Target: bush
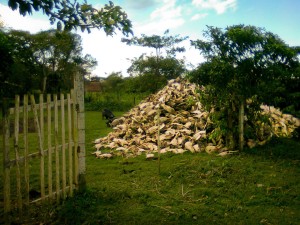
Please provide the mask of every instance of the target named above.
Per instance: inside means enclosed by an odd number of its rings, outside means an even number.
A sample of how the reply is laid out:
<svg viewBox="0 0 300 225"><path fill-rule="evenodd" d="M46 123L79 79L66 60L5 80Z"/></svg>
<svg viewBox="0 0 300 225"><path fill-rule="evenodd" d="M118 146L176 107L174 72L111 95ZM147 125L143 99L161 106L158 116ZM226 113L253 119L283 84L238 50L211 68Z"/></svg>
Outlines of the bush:
<svg viewBox="0 0 300 225"><path fill-rule="evenodd" d="M124 93L120 94L112 93L86 93L85 98L85 110L88 111L101 111L105 108L107 108L113 111L127 111L129 110L136 105L143 99L146 97L146 94L138 94Z"/></svg>

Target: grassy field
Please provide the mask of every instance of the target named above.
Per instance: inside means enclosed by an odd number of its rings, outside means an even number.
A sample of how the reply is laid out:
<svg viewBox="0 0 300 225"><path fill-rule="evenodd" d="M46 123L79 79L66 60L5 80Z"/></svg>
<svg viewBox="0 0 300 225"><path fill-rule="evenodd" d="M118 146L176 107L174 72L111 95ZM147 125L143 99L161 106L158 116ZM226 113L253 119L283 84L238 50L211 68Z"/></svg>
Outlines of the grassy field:
<svg viewBox="0 0 300 225"><path fill-rule="evenodd" d="M225 157L203 153L194 154L190 153L179 155L170 154L162 155L159 173L157 160L146 161L145 156L127 159L119 157L107 160L97 159L90 153L95 151L92 143L95 139L106 135L111 129L106 127L100 112L86 112L86 157L87 171L86 176L88 189L85 193L79 193L57 206L44 205L34 207L28 215L23 217L23 224L155 224L281 224L299 224L300 218L300 142L292 139L276 139L264 147L247 150L242 153ZM17 215L14 219L16 224L21 223ZM116 113L117 117L122 113Z"/></svg>

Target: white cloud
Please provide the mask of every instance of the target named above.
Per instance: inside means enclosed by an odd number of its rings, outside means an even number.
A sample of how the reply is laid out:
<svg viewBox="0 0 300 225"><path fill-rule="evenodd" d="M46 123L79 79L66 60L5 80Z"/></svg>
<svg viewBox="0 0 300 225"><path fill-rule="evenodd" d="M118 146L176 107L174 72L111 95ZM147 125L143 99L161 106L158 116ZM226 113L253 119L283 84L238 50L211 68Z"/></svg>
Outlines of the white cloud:
<svg viewBox="0 0 300 225"><path fill-rule="evenodd" d="M122 71L125 75L127 69L130 65L130 62L125 58L133 58L134 56L138 56L142 53L140 49L136 49L133 47L126 46L125 44L120 41L121 37L120 35L116 35L113 37L106 36L105 32L102 30L98 30L94 29L90 34L78 32L78 33L82 38L83 54L89 54L93 57L98 61L98 65L92 73L101 76L106 76L115 70L115 72ZM24 17L19 14L18 11L13 11L6 6L0 4L0 12L1 18L4 22L5 27L10 27L16 30L21 30L28 31L32 33L35 33L43 30L47 30L51 28L48 18L47 19L46 15L44 19L37 19L34 17L28 16Z"/></svg>
<svg viewBox="0 0 300 225"><path fill-rule="evenodd" d="M132 59L132 58L140 56L146 50L142 47L128 46L124 43L121 42L122 35L117 33L114 37L108 36L101 30L94 30L89 34L85 33L81 34L83 47L83 54L90 54L97 59L98 63L97 68L92 73L98 76L106 77L113 72L117 72L121 71L124 76L127 76L127 70L131 64L128 58Z"/></svg>
<svg viewBox="0 0 300 225"><path fill-rule="evenodd" d="M0 10L1 20L3 20L4 24L5 27L12 28L16 30L21 30L28 31L32 33L35 33L44 30L51 29L51 26L49 21L45 16L45 19L40 19L32 18L34 17L28 15L24 17L20 15L18 11L14 11L9 8L9 7L2 4L0 4Z"/></svg>
<svg viewBox="0 0 300 225"><path fill-rule="evenodd" d="M153 0L126 0L125 5L129 7L130 8L137 9L139 10L154 6L155 5L157 4L157 1Z"/></svg>
<svg viewBox="0 0 300 225"><path fill-rule="evenodd" d="M144 23L135 24L135 31L138 31L134 33L137 34L149 34L147 35L153 34L157 34L162 33L168 29L170 29L172 30L179 27L185 23L185 20L182 18L178 18L176 19L170 19L166 20L152 21Z"/></svg>
<svg viewBox="0 0 300 225"><path fill-rule="evenodd" d="M176 18L181 16L181 7L179 6L176 7L175 3L177 2L174 0L168 0L170 1L165 1L165 3L162 7L158 8L150 14L151 19L171 19Z"/></svg>
<svg viewBox="0 0 300 225"><path fill-rule="evenodd" d="M231 8L231 9L235 10L236 8L237 3L236 0L193 0L192 3L192 4L201 9L212 9L216 11L218 15L219 14L222 14L226 12L227 10Z"/></svg>
<svg viewBox="0 0 300 225"><path fill-rule="evenodd" d="M121 71L124 76L127 76L127 70L132 63L127 59L133 59L134 57L138 57L143 53L151 54L152 49L134 46L128 46L124 43L121 42L122 34L117 34L112 37L106 35L104 31L93 29L90 34L78 32L82 38L83 54L89 54L98 61L98 65L92 73L98 76L107 76L112 72L116 72ZM139 22L132 21L135 34L138 35L142 33L147 35L156 34L162 34L167 29L175 29L185 24L185 21L182 14L183 6L177 5L175 0L164 0L157 9L152 12L146 20ZM47 30L51 28L48 17L39 17L41 14L34 14L34 16L28 16L24 17L19 15L18 11L13 11L6 6L0 4L0 14L2 19L7 27L29 31L33 34L42 30ZM187 52L184 54L189 62L196 63L199 59L199 53L195 51L191 54Z"/></svg>
<svg viewBox="0 0 300 225"><path fill-rule="evenodd" d="M182 7L180 6L176 6L176 0L164 0L162 6L154 10L150 15L150 19L142 23L134 24L136 29L139 33L148 33L146 34L155 33L160 33L168 29L173 29L177 28L181 26L185 23L185 21L182 15Z"/></svg>
<svg viewBox="0 0 300 225"><path fill-rule="evenodd" d="M191 21L194 21L202 19L208 16L208 13L203 13L205 14L195 14L191 19Z"/></svg>

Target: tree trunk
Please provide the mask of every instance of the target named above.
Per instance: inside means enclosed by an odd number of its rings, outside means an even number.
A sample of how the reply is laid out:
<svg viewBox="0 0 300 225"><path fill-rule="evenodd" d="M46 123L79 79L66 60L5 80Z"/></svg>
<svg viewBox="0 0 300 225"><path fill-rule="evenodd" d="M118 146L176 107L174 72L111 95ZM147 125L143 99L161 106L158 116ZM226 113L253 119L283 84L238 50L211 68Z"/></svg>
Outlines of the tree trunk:
<svg viewBox="0 0 300 225"><path fill-rule="evenodd" d="M227 110L228 115L227 120L228 130L226 139L226 144L229 149L234 150L235 148L234 136L233 131L233 109L229 107L228 112Z"/></svg>
<svg viewBox="0 0 300 225"><path fill-rule="evenodd" d="M46 91L46 90L47 76L44 76L43 78L43 82L42 93L45 93Z"/></svg>
<svg viewBox="0 0 300 225"><path fill-rule="evenodd" d="M42 89L42 93L45 93L46 91L47 76L45 69L45 66L43 66L43 74Z"/></svg>
<svg viewBox="0 0 300 225"><path fill-rule="evenodd" d="M239 109L239 150L242 151L243 151L244 141L244 101L241 101Z"/></svg>

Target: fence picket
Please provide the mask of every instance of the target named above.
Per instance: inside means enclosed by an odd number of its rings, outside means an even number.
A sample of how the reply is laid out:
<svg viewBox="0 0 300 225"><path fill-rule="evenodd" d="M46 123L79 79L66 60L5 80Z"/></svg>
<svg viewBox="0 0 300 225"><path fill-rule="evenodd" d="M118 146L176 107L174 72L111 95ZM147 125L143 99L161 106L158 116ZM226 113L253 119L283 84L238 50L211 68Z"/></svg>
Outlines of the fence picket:
<svg viewBox="0 0 300 225"><path fill-rule="evenodd" d="M40 176L41 194L41 199L44 200L45 198L45 174L44 170L45 166L44 157L44 120L44 115L43 98L43 94L40 94L39 97L39 102L40 118L39 123L40 121L40 159L41 157L40 166Z"/></svg>
<svg viewBox="0 0 300 225"><path fill-rule="evenodd" d="M56 198L57 203L62 198L73 195L73 189L79 187L78 176L78 145L78 133L77 129L79 120L77 112L78 108L76 96L76 91L72 90L68 95L60 94L59 99L57 94L52 95L48 94L45 103L43 94L39 94L39 103L36 102L34 95L23 95L23 105L21 105L20 96L15 96L15 104L14 108L3 110L3 166L4 182L3 186L4 200L4 212L10 212L12 208L17 207L20 213L29 206L29 204L47 199L51 201ZM38 137L38 151L32 152L31 147L32 143L29 143L29 137L31 137L29 123L32 119L28 117L31 110L30 117L33 115L33 124ZM14 116L13 142L14 146L10 147L10 115ZM29 165L33 165L33 175L36 170L35 164L39 169L39 174L37 177L31 176ZM30 163L34 160L39 160L40 164ZM48 155L48 161L45 166L45 159ZM13 152L16 157L9 158ZM12 167L16 169L16 173L12 171ZM19 134L23 128L23 135ZM40 195L40 198L36 198L36 194ZM21 120L23 127L19 125ZM14 151L10 154L10 148ZM40 190L39 194L34 192ZM22 121L19 116L23 116ZM24 152L20 150L24 147ZM12 181L12 177L17 180ZM22 189L23 181L25 185ZM45 143L47 138L47 144ZM38 185L35 181L38 181Z"/></svg>
<svg viewBox="0 0 300 225"><path fill-rule="evenodd" d="M69 180L70 192L70 196L73 196L73 173L72 168L73 160L72 155L73 157L72 150L72 145L71 147L72 141L72 130L71 105L71 99L70 94L67 94L67 98L68 122L68 150L69 168Z"/></svg>
<svg viewBox="0 0 300 225"><path fill-rule="evenodd" d="M59 156L58 139L58 103L57 96L58 95L54 94L54 131L55 149L55 153L56 177L56 199L58 203L60 199L60 191L59 193L60 187L60 179L59 162Z"/></svg>
<svg viewBox="0 0 300 225"><path fill-rule="evenodd" d="M61 107L61 121L62 121L61 125L62 143L62 178L62 193L64 200L66 197L66 165L65 148L65 118L64 120L65 116L64 94L62 94L60 95Z"/></svg>
<svg viewBox="0 0 300 225"><path fill-rule="evenodd" d="M10 168L9 159L10 159L9 155L10 145L9 147L10 128L10 124L9 115L7 109L7 104L8 104L6 100L4 100L3 103L3 151L3 157L4 177L4 193L3 191L4 197L3 195L4 201L4 212L6 213L10 211Z"/></svg>
<svg viewBox="0 0 300 225"><path fill-rule="evenodd" d="M24 170L25 176L24 178L25 182L25 203L28 207L29 203L29 192L30 188L29 181L29 158L28 137L28 95L24 95L23 102L24 111L23 112L23 127L24 145Z"/></svg>
<svg viewBox="0 0 300 225"><path fill-rule="evenodd" d="M48 150L48 188L49 198L51 202L52 200L53 192L52 175L52 154L51 129L51 95L49 94L47 94L47 138L48 146L47 144Z"/></svg>
<svg viewBox="0 0 300 225"><path fill-rule="evenodd" d="M74 148L74 152L73 150L74 156L73 154L74 162L74 183L77 189L78 187L78 155L77 151L78 147L78 141L77 137L78 133L77 128L77 116L76 101L76 94L74 90L71 90L71 95L73 103L73 111L72 109L73 115L73 132Z"/></svg>
<svg viewBox="0 0 300 225"><path fill-rule="evenodd" d="M41 190L41 194L43 190L44 192L44 156L43 145L42 140L40 123L37 112L37 107L35 101L34 95L30 95L31 106L33 111L35 128L36 128L38 134L38 138L39 150L41 160L40 167L40 176ZM43 200L43 198L45 196L41 196Z"/></svg>
<svg viewBox="0 0 300 225"><path fill-rule="evenodd" d="M15 97L15 108L14 127L14 147L16 163L16 170L17 196L17 203L19 211L22 212L22 203L21 184L21 179L19 161L19 119L19 111L20 101L20 97L21 96L17 95Z"/></svg>

